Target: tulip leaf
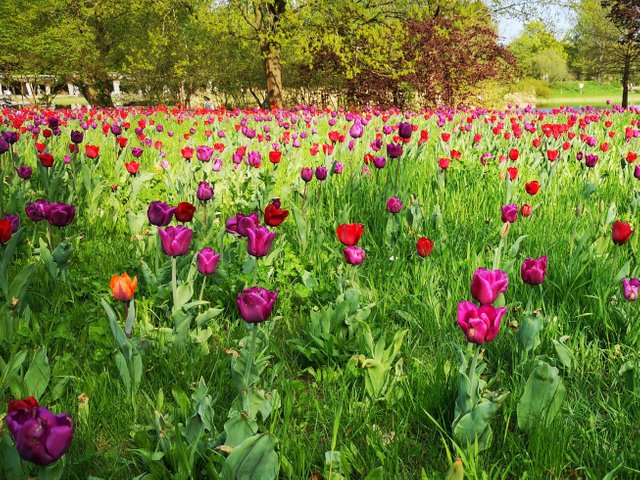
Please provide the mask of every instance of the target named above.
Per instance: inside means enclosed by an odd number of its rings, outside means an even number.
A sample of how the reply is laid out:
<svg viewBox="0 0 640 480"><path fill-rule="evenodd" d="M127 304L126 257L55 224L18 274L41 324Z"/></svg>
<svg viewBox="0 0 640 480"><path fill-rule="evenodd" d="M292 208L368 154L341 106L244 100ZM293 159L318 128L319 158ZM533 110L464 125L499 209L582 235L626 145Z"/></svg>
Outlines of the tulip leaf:
<svg viewBox="0 0 640 480"><path fill-rule="evenodd" d="M238 413L227 420L224 425L224 429L226 433L226 437L225 444L234 448L242 444L247 439L255 435L258 429L257 423L252 419L245 416L241 413Z"/></svg>
<svg viewBox="0 0 640 480"><path fill-rule="evenodd" d="M615 220L617 212L616 205L613 201L608 210L605 222L605 226L607 226L611 224Z"/></svg>
<svg viewBox="0 0 640 480"><path fill-rule="evenodd" d="M26 478L23 472L20 458L15 447L11 441L8 434L6 433L0 436L0 469L1 477L8 479L22 480Z"/></svg>
<svg viewBox="0 0 640 480"><path fill-rule="evenodd" d="M481 399L473 408L470 412L460 418L454 427L454 437L457 443L464 448L471 447L477 440L479 452L491 446L492 436L492 430L489 424L491 420L497 411L499 405L486 399Z"/></svg>
<svg viewBox="0 0 640 480"><path fill-rule="evenodd" d="M560 362L567 370L571 370L572 364L573 354L569 348L563 343L561 338L561 341L553 340L553 343Z"/></svg>
<svg viewBox="0 0 640 480"><path fill-rule="evenodd" d="M524 360L530 355L541 343L539 334L543 327L543 316L539 315L525 315L519 327L517 336L520 356Z"/></svg>
<svg viewBox="0 0 640 480"><path fill-rule="evenodd" d="M222 480L271 480L277 478L279 467L278 456L275 450L275 444L273 438L270 434L260 434L248 438L234 449L226 460L221 473Z"/></svg>
<svg viewBox="0 0 640 480"><path fill-rule="evenodd" d="M630 275L631 264L632 260L630 258L624 265L615 277L614 282L614 283L619 284L622 280Z"/></svg>
<svg viewBox="0 0 640 480"><path fill-rule="evenodd" d="M50 380L50 367L46 352L46 347L43 346L40 350L37 351L24 378L25 396L34 396L36 399L40 399L46 390Z"/></svg>
<svg viewBox="0 0 640 480"><path fill-rule="evenodd" d="M39 467L38 478L40 480L58 480L62 478L63 470L63 462L57 461L45 467Z"/></svg>
<svg viewBox="0 0 640 480"><path fill-rule="evenodd" d="M21 228L15 232L5 246L0 263L0 288L4 293L7 298L8 296L8 286L9 284L7 274L8 268L12 258L16 251L24 232L24 228Z"/></svg>
<svg viewBox="0 0 640 480"><path fill-rule="evenodd" d="M35 265L32 263L22 269L14 278L9 287L7 297L10 302L17 300L20 305L20 309L24 305L23 301L27 291Z"/></svg>
<svg viewBox="0 0 640 480"><path fill-rule="evenodd" d="M517 407L518 427L525 431L530 431L542 425L548 427L559 411L566 392L561 379L557 368L551 366L545 362L541 362L531 373L525 387L524 392L518 403Z"/></svg>

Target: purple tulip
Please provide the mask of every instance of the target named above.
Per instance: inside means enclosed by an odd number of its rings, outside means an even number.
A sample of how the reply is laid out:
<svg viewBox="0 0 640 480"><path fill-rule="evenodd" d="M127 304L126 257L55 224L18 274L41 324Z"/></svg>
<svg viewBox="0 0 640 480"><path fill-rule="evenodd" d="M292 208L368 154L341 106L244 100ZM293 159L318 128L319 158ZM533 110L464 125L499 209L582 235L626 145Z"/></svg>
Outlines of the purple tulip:
<svg viewBox="0 0 640 480"><path fill-rule="evenodd" d="M254 212L249 215L246 215L239 213L235 216L227 220L226 225L226 231L231 234L240 237L247 237L248 233L248 230L257 228L259 224L259 219L258 214Z"/></svg>
<svg viewBox="0 0 640 480"><path fill-rule="evenodd" d="M119 136L122 135L122 129L119 125L115 124L112 124L110 128L111 133L115 136Z"/></svg>
<svg viewBox="0 0 640 480"><path fill-rule="evenodd" d="M543 256L537 259L529 258L524 261L521 267L521 276L524 283L531 285L540 285L545 279L547 268L547 256Z"/></svg>
<svg viewBox="0 0 640 480"><path fill-rule="evenodd" d="M353 138L361 138L364 132L364 128L361 122L357 120L351 126L349 131L349 135Z"/></svg>
<svg viewBox="0 0 640 480"><path fill-rule="evenodd" d="M517 220L518 212L518 204L509 204L501 207L502 211L502 221L506 223L513 223Z"/></svg>
<svg viewBox="0 0 640 480"><path fill-rule="evenodd" d="M343 163L340 162L336 162L334 166L333 173L336 174L342 174L344 166Z"/></svg>
<svg viewBox="0 0 640 480"><path fill-rule="evenodd" d="M191 229L181 226L170 226L165 229L162 228L158 228L158 232L161 240L162 248L165 254L174 257L185 255L189 249L193 233Z"/></svg>
<svg viewBox="0 0 640 480"><path fill-rule="evenodd" d="M272 292L261 287L253 287L237 293L237 305L240 315L246 323L260 323L266 321L272 313L274 305L278 295L278 290Z"/></svg>
<svg viewBox="0 0 640 480"><path fill-rule="evenodd" d="M594 154L587 154L585 158L585 163L586 167L591 168L595 167L599 159L598 155Z"/></svg>
<svg viewBox="0 0 640 480"><path fill-rule="evenodd" d="M385 167L387 162L385 158L383 157L374 157L373 161L374 165L377 169L381 169Z"/></svg>
<svg viewBox="0 0 640 480"><path fill-rule="evenodd" d="M406 139L410 139L413 132L413 129L411 124L406 122L400 122L398 125L398 134L401 138Z"/></svg>
<svg viewBox="0 0 640 480"><path fill-rule="evenodd" d="M46 217L46 207L49 202L43 198L25 206L25 212L27 216L31 221L38 222L42 220Z"/></svg>
<svg viewBox="0 0 640 480"><path fill-rule="evenodd" d="M394 197L389 198L387 202L387 210L389 213L396 214L400 212L403 206L402 202L399 198L394 196Z"/></svg>
<svg viewBox="0 0 640 480"><path fill-rule="evenodd" d="M308 167L304 167L301 171L301 178L307 183L311 181L313 177L313 171L312 169Z"/></svg>
<svg viewBox="0 0 640 480"><path fill-rule="evenodd" d="M4 140L9 144L13 144L17 142L18 140L18 133L14 131L5 131L3 134Z"/></svg>
<svg viewBox="0 0 640 480"><path fill-rule="evenodd" d="M214 158L213 161L212 166L212 170L216 172L220 171L222 168L222 160L219 158Z"/></svg>
<svg viewBox="0 0 640 480"><path fill-rule="evenodd" d="M48 203L45 207L45 216L47 221L52 225L58 227L66 227L72 222L75 216L75 207L71 204L57 203Z"/></svg>
<svg viewBox="0 0 640 480"><path fill-rule="evenodd" d="M220 259L220 254L216 254L214 250L208 247L204 247L197 255L197 268L199 272L203 275L211 275L216 271L219 259Z"/></svg>
<svg viewBox="0 0 640 480"><path fill-rule="evenodd" d="M626 279L626 278L622 280L623 292L625 299L629 301L637 301L640 288L640 279L636 278Z"/></svg>
<svg viewBox="0 0 640 480"><path fill-rule="evenodd" d="M502 318L508 309L504 308L496 308L490 305L484 305L479 307L473 303L468 301L463 301L458 304L457 322L462 329L468 341L480 345L493 340L499 331Z"/></svg>
<svg viewBox="0 0 640 480"><path fill-rule="evenodd" d="M151 224L156 226L163 227L167 225L171 222L172 218L177 207L172 207L164 202L158 201L154 201L149 204L147 213L148 219Z"/></svg>
<svg viewBox="0 0 640 480"><path fill-rule="evenodd" d="M383 133L386 135L390 134L392 131L392 127L389 125L384 125L383 128Z"/></svg>
<svg viewBox="0 0 640 480"><path fill-rule="evenodd" d="M211 147L205 146L199 146L197 147L196 148L196 155L199 160L203 162L208 162L211 158L215 150Z"/></svg>
<svg viewBox="0 0 640 480"><path fill-rule="evenodd" d="M25 180L27 180L31 178L32 174L32 169L24 164L21 164L20 167L16 168L16 171L19 177Z"/></svg>
<svg viewBox="0 0 640 480"><path fill-rule="evenodd" d="M19 408L9 412L6 418L8 428L14 440L16 449L22 459L42 466L47 465L57 460L64 455L71 445L74 430L73 421L70 415L66 413L55 415L45 407L38 406L31 408Z"/></svg>
<svg viewBox="0 0 640 480"><path fill-rule="evenodd" d="M198 186L196 194L197 198L202 202L206 202L212 199L214 195L213 187L206 181L201 181Z"/></svg>
<svg viewBox="0 0 640 480"><path fill-rule="evenodd" d="M132 155L136 158L137 158L141 157L144 151L142 148L134 147L132 147L131 150Z"/></svg>
<svg viewBox="0 0 640 480"><path fill-rule="evenodd" d="M316 167L315 173L315 177L320 181L322 181L326 180L327 176L327 171L326 167L322 166L318 166L320 167Z"/></svg>
<svg viewBox="0 0 640 480"><path fill-rule="evenodd" d="M59 119L56 117L51 117L47 119L48 124L51 129L57 129L59 126Z"/></svg>
<svg viewBox="0 0 640 480"><path fill-rule="evenodd" d="M251 255L257 258L263 257L267 255L271 249L274 238L275 240L276 233L263 226L247 229L247 252Z"/></svg>
<svg viewBox="0 0 640 480"><path fill-rule="evenodd" d="M8 151L9 151L10 147L8 142L3 138L5 137L0 136L0 155Z"/></svg>
<svg viewBox="0 0 640 480"><path fill-rule="evenodd" d="M474 298L479 302L484 305L492 304L498 297L502 293L506 291L509 283L507 274L501 270L488 270L484 268L478 268L474 273L471 285L471 292Z"/></svg>
<svg viewBox="0 0 640 480"><path fill-rule="evenodd" d="M343 249L344 258L346 262L351 265L357 265L361 264L364 260L366 256L365 250L357 246L348 246Z"/></svg>
<svg viewBox="0 0 640 480"><path fill-rule="evenodd" d="M635 169L634 170L634 176L636 179L640 179L640 165L636 165Z"/></svg>
<svg viewBox="0 0 640 480"><path fill-rule="evenodd" d="M403 151L402 144L390 143L386 145L387 152L387 156L390 158L398 158L402 155Z"/></svg>

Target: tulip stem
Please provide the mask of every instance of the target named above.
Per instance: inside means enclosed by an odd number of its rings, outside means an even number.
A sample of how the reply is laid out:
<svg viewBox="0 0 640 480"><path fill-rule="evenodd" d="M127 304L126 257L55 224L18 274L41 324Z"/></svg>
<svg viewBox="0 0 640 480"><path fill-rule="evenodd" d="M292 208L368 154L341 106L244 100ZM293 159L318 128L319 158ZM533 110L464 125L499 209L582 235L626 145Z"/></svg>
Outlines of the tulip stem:
<svg viewBox="0 0 640 480"><path fill-rule="evenodd" d="M203 296L207 279L207 275L203 275L203 279L200 291L199 297L199 301L202 301Z"/></svg>
<svg viewBox="0 0 640 480"><path fill-rule="evenodd" d="M471 365L470 366L468 375L469 379L473 379L471 377L476 375L476 371L479 358L480 349L480 345L474 345L474 354Z"/></svg>
<svg viewBox="0 0 640 480"><path fill-rule="evenodd" d="M244 383L243 393L244 399L244 407L248 418L251 418L249 393L250 377L253 364L254 355L256 344L257 332L258 328L256 324L247 324L247 326L251 331L251 335L248 353L246 361L243 383Z"/></svg>
<svg viewBox="0 0 640 480"><path fill-rule="evenodd" d="M176 256L172 257L172 281L173 303L173 311L175 312L177 308L177 302L178 304L177 297L177 261Z"/></svg>

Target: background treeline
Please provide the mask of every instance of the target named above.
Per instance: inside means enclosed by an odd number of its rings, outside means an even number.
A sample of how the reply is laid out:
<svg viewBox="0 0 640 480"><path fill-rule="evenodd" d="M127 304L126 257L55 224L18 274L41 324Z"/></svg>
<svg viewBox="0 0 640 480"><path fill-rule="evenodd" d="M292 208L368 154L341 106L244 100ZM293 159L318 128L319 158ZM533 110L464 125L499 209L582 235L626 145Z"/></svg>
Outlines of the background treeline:
<svg viewBox="0 0 640 480"><path fill-rule="evenodd" d="M537 13L530 4L470 1L352 0L231 0L227 1L179 0L119 0L111 3L98 0L3 0L0 4L0 70L6 84L10 79L48 76L54 94L73 82L92 105L111 105L112 79L119 78L124 92L135 93L138 100L147 103L182 103L188 106L196 93L209 96L215 104L267 106L300 103L327 106L356 104L397 105L471 102L481 100L487 85L509 85L526 76L550 81L572 77L600 79L621 74L627 61L629 78L634 74L639 51L636 39L622 43L619 25L614 24L606 15L611 5L603 7L598 0L583 0L574 6L577 22L570 36L560 41L543 22L529 22L522 36L507 46L500 43L495 22L497 14L536 18ZM554 1L534 2L541 11L549 8Z"/></svg>

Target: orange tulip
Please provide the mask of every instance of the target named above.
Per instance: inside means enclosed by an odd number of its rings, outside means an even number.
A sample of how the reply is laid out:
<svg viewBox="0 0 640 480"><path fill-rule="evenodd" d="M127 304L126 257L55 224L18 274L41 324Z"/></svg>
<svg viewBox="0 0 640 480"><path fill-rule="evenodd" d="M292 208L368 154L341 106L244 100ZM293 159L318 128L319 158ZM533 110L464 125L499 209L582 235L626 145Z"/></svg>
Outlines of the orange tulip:
<svg viewBox="0 0 640 480"><path fill-rule="evenodd" d="M137 285L137 276L131 279L126 272L121 277L116 274L111 277L110 286L115 300L125 302L129 302L132 298L135 292Z"/></svg>

